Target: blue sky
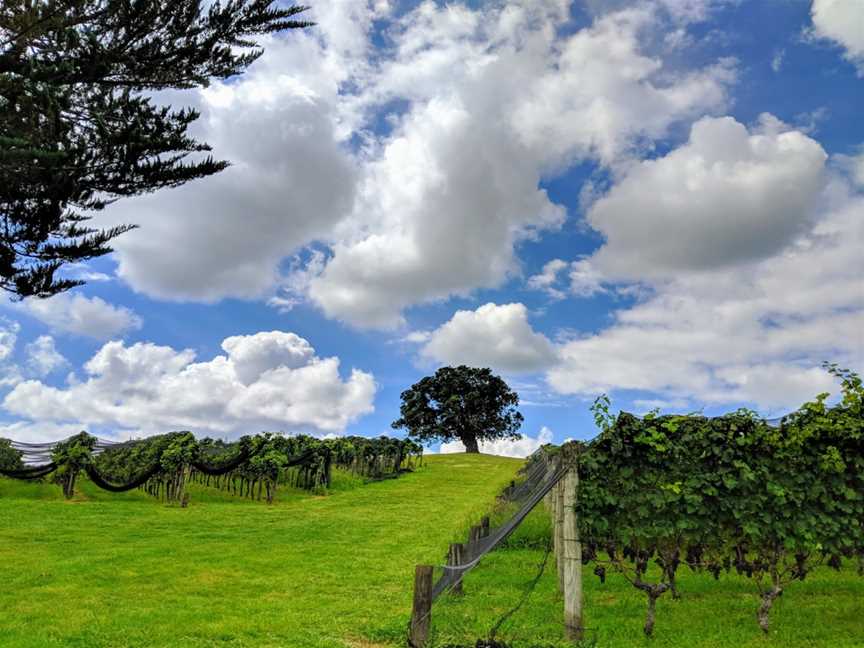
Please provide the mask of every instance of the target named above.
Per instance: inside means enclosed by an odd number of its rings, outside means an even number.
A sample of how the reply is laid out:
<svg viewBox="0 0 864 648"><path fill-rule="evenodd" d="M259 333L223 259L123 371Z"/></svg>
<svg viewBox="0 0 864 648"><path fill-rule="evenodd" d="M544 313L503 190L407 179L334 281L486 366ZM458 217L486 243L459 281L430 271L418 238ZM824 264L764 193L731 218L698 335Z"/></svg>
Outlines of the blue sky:
<svg viewBox="0 0 864 648"><path fill-rule="evenodd" d="M836 386L818 366L826 359L860 371L864 366L864 101L864 7L856 0L738 2L727 0L400 2L313 2L315 28L269 39L263 57L244 75L200 91L159 94L157 101L200 108L194 132L233 166L222 174L175 189L117 203L93 219L98 226L133 221L142 227L117 240L115 254L69 271L88 285L44 302L5 303L0 320L0 436L53 440L79 428L117 437L182 429L228 437L264 429L320 434L383 434L398 415L399 392L443 363L491 366L521 393L526 441L486 448L511 455L528 452L541 441L594 436L588 405L598 393L610 393L616 409L719 412L745 405L772 416Z"/></svg>

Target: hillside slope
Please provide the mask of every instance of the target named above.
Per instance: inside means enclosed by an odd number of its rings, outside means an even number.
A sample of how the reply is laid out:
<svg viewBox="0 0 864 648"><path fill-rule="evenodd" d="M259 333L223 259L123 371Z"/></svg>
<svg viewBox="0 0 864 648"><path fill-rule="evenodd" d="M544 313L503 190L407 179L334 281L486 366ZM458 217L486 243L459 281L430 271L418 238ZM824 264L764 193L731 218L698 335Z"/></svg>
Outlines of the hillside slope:
<svg viewBox="0 0 864 648"><path fill-rule="evenodd" d="M450 455L428 457L424 468L397 479L361 486L322 497L284 492L275 506L197 491L189 509L170 508L141 494L112 495L84 485L81 501L64 502L55 486L25 484L0 479L0 642L5 647L56 646L241 646L340 647L359 643L369 636L394 645L402 644L410 606L413 568L419 562L440 563L450 540L487 508L522 463L518 460L485 456Z"/></svg>
<svg viewBox="0 0 864 648"><path fill-rule="evenodd" d="M334 493L326 497L282 490L274 507L194 486L190 509L170 508L138 492L114 496L84 482L79 500L65 503L58 487L0 480L0 646L7 648L63 646L127 648L154 647L394 648L404 646L415 563L440 564L450 541L464 540L467 527L477 521L522 463L517 460L485 456L450 455L428 457L426 467L401 478L363 486L337 479ZM774 606L771 635L764 637L755 622L756 591L746 578L724 573L719 581L683 568L678 575L683 600L660 599L654 639L642 636L645 597L613 573L603 585L586 569L585 608L589 639L584 648L864 648L864 581L851 563L839 573L822 567L789 588ZM549 516L541 506L518 528L505 547L488 555L465 579L465 597L443 597L433 606L433 648L451 645L471 646L522 600L521 607L504 622L497 635L513 648L564 647L562 609L552 560L528 598L523 600L544 556L549 532Z"/></svg>

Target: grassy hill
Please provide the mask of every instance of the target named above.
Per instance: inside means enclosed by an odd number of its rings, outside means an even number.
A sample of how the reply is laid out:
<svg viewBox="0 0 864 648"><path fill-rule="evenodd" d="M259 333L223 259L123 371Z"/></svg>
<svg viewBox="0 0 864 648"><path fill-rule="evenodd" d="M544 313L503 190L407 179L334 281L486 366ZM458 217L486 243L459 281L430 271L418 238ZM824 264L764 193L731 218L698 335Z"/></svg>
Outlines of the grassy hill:
<svg viewBox="0 0 864 648"><path fill-rule="evenodd" d="M449 455L428 457L426 467L395 480L359 486L344 476L327 497L283 490L273 507L194 487L190 509L168 507L140 493L110 495L85 482L77 501L64 502L58 487L0 480L0 646L9 647L255 646L371 648L403 645L410 606L413 568L418 563L440 564L449 542L463 537L466 528L487 510L521 463L516 460L484 456ZM864 646L864 581L850 569L838 574L822 569L788 590L773 613L774 632L763 639L752 616L757 601L746 580L726 576L718 583L685 571L681 576L682 601L661 600L655 640L641 638L642 596L612 576L602 588L592 576L586 580L587 622L599 646L692 646L709 647ZM544 511L536 511L504 550L495 552L466 579L466 597L436 602L433 615L437 644L469 643L486 634L499 616L518 602L541 562L548 525ZM561 608L551 565L526 604L503 625L498 636L519 646L562 645Z"/></svg>

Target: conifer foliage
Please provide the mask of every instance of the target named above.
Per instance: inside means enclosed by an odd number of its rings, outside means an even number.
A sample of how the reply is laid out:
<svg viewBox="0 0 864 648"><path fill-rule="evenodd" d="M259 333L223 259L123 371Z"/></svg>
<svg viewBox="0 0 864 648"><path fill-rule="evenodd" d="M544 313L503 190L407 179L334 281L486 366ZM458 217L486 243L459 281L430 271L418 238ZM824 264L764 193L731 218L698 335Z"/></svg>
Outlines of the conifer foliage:
<svg viewBox="0 0 864 648"><path fill-rule="evenodd" d="M0 7L0 287L20 297L48 297L83 282L61 276L64 265L110 253L109 241L136 225L122 225L99 230L86 222L96 212L119 198L170 187L219 172L229 164L208 156L209 146L186 133L199 112L158 105L150 92L206 86L212 81L241 73L263 53L254 38L312 24L296 19L305 6L277 7L275 0L218 0L205 9L201 0L5 0Z"/></svg>

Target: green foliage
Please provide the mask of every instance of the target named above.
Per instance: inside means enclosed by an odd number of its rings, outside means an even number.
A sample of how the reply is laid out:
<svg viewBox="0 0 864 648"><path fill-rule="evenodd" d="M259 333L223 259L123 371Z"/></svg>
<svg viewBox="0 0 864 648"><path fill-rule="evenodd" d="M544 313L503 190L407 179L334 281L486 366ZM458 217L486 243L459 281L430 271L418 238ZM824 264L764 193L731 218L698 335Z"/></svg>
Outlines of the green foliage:
<svg viewBox="0 0 864 648"><path fill-rule="evenodd" d="M518 439L523 417L517 410L519 401L518 394L488 368L473 368L462 365L457 367L442 367L432 376L425 377L401 394L400 418L392 423L393 429L407 429L410 437L426 443L436 440L447 442L457 438L464 444L468 452L479 452L478 441L502 439Z"/></svg>
<svg viewBox="0 0 864 648"><path fill-rule="evenodd" d="M0 439L0 469L13 470L21 470L24 466L21 460L21 454L12 448L10 441L4 439Z"/></svg>
<svg viewBox="0 0 864 648"><path fill-rule="evenodd" d="M346 437L324 440L304 435L289 436L267 433L243 437L233 444L207 438L198 441L190 432L176 432L149 438L107 450L94 459L93 464L101 476L113 483L134 482L141 475L153 474L141 486L147 493L171 502L183 503L187 482L193 482L244 497L262 499L271 504L280 485L323 493L331 485L333 465L366 479L379 479L396 476L412 468L422 457L422 446L409 439Z"/></svg>
<svg viewBox="0 0 864 648"><path fill-rule="evenodd" d="M649 596L649 621L645 632L650 634L653 601L667 590L676 591L675 574L680 561L719 577L721 571L733 568L755 580L762 598L757 616L761 627L767 632L770 607L790 582L804 579L812 568L824 561L838 566L842 558L864 554L864 424L861 380L855 373L827 364L826 369L842 381L841 402L829 407L824 393L772 427L746 409L721 417L647 415L641 419L623 412L610 424L608 399L595 401L594 412L603 432L581 452L578 509L581 536L586 543L585 557L618 571ZM651 559L660 567L655 584L644 581Z"/></svg>
<svg viewBox="0 0 864 648"><path fill-rule="evenodd" d="M54 473L54 480L62 486L65 498L70 500L74 495L75 482L81 470L85 469L90 463L92 459L92 452L96 442L95 438L82 431L82 432L53 447L51 458L53 463L57 464L58 468Z"/></svg>
<svg viewBox="0 0 864 648"><path fill-rule="evenodd" d="M212 79L224 79L243 72L262 52L254 37L310 25L294 19L305 7L280 7L272 0L235 0L207 5L198 0L7 0L0 7L0 213L3 235L0 245L0 287L19 296L51 296L83 282L55 275L66 264L110 253L109 242L133 226L98 229L86 225L92 214L118 199L184 183L222 171L228 164L205 155L211 147L189 136L187 130L200 114L194 110L158 106L152 100L152 92L207 86Z"/></svg>

